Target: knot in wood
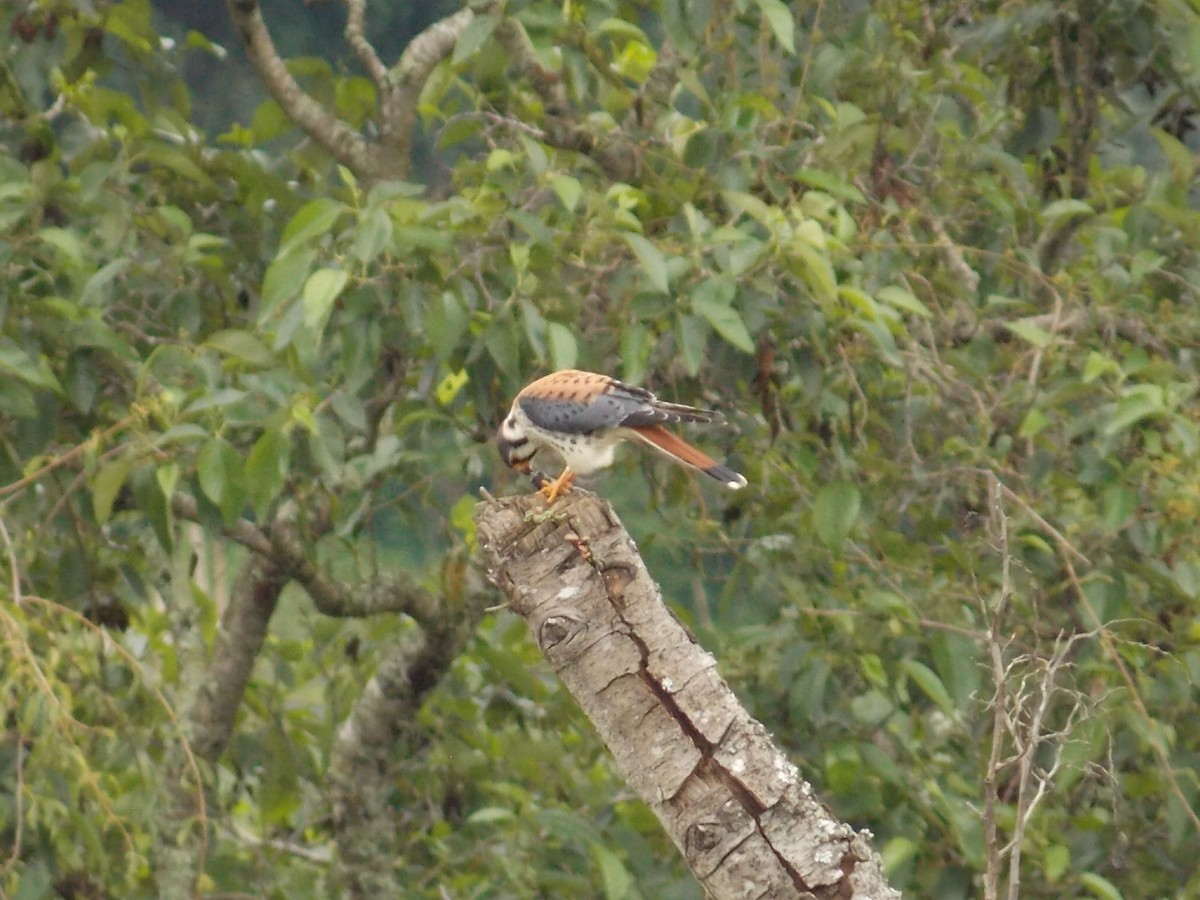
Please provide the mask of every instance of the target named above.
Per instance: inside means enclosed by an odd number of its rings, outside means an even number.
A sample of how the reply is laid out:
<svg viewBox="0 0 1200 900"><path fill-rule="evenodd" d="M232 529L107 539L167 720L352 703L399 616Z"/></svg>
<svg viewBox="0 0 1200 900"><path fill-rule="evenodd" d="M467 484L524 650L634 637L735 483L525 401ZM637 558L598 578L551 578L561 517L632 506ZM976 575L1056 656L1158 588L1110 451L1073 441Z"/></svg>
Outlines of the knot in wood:
<svg viewBox="0 0 1200 900"><path fill-rule="evenodd" d="M547 617L543 622L538 633L538 640L543 651L548 654L559 649L561 645L569 643L587 631L587 623L578 617L560 614Z"/></svg>
<svg viewBox="0 0 1200 900"><path fill-rule="evenodd" d="M720 823L714 820L702 820L688 827L685 837L685 851L690 859L710 851L718 845L722 837L722 831Z"/></svg>

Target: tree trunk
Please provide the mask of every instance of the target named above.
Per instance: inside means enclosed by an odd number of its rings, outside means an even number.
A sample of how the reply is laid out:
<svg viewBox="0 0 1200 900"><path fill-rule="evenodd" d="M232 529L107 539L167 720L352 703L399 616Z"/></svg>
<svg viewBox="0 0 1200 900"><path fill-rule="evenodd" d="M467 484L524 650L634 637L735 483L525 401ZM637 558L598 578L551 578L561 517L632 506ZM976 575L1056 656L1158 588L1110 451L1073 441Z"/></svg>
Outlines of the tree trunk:
<svg viewBox="0 0 1200 900"><path fill-rule="evenodd" d="M479 541L489 560L489 576L508 598L509 608L526 619L542 651L606 742L628 783L652 809L711 898L899 898L883 877L880 857L871 850L869 831L858 832L834 818L771 740L763 726L751 718L715 670L715 662L666 607L635 546L608 503L577 489L547 510L540 495L486 500L476 510Z"/></svg>

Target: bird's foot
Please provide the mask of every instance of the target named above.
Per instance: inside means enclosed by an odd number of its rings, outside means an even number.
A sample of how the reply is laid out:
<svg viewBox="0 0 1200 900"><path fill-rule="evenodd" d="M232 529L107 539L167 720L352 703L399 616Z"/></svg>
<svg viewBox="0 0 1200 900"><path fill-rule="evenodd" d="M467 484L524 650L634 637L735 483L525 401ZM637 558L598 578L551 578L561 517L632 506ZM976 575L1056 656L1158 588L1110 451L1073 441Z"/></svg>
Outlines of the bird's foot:
<svg viewBox="0 0 1200 900"><path fill-rule="evenodd" d="M544 477L538 489L545 497L548 505L552 504L559 496L570 492L575 474L568 467L555 479L551 480Z"/></svg>

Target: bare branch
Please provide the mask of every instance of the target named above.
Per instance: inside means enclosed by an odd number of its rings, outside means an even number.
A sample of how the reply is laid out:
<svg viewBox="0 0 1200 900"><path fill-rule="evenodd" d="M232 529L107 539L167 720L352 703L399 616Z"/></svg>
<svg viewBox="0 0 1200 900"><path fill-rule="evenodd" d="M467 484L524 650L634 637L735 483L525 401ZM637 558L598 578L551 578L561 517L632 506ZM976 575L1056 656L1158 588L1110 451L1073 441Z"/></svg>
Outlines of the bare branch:
<svg viewBox="0 0 1200 900"><path fill-rule="evenodd" d="M352 587L329 577L309 560L312 554L295 527L285 516L280 516L271 526L270 538L272 555L307 592L320 612L333 617L362 617L384 613L404 613L424 625L438 621L444 613L437 598L411 581L398 577L387 578L376 577L365 586Z"/></svg>
<svg viewBox="0 0 1200 900"><path fill-rule="evenodd" d="M22 603L21 575L15 549L4 522L3 516L0 516L0 538L2 538L10 566L11 594L13 605L19 607ZM0 507L0 512L4 508Z"/></svg>
<svg viewBox="0 0 1200 900"><path fill-rule="evenodd" d="M254 524L244 519L239 519L222 529L224 535L239 544L263 556L270 557L273 551L270 539ZM178 492L172 495L171 502L172 511L177 517L193 522L200 522L199 506L195 498L187 494Z"/></svg>
<svg viewBox="0 0 1200 900"><path fill-rule="evenodd" d="M243 567L233 588L229 604L222 617L211 662L207 670L206 684L202 686L192 712L193 746L198 756L212 762L223 752L232 733L234 719L265 637L270 618L276 607L281 592L289 579L266 558L251 557Z"/></svg>
<svg viewBox="0 0 1200 900"><path fill-rule="evenodd" d="M385 613L403 613L423 624L436 620L442 614L437 598L411 581L398 577L373 579L367 586L355 588L329 577L310 561L313 555L285 510L278 515L267 533L247 520L239 519L221 529L225 536L246 547L276 567L287 580L295 580L308 592L319 612L334 617L362 617ZM177 492L172 498L172 510L179 518L197 522L201 519L196 498Z"/></svg>
<svg viewBox="0 0 1200 900"><path fill-rule="evenodd" d="M387 77L387 69L379 58L372 44L366 39L364 31L366 0L344 0L347 7L347 20L344 32L345 39L376 86L383 88Z"/></svg>
<svg viewBox="0 0 1200 900"><path fill-rule="evenodd" d="M381 112L381 136L383 143L407 158L416 117L419 97L434 68L452 52L461 34L474 19L474 12L468 7L434 24L411 41L398 62L388 73L386 80L391 86L385 91Z"/></svg>
<svg viewBox="0 0 1200 900"><path fill-rule="evenodd" d="M342 164L366 177L386 177L390 171L398 172L407 169L408 159L388 161L388 157L373 150L366 140L308 94L291 75L276 48L260 12L257 0L226 0L236 28L242 38L251 62L268 92L293 122Z"/></svg>
<svg viewBox="0 0 1200 900"><path fill-rule="evenodd" d="M715 671L715 661L669 612L628 535L608 504L578 489L548 511L539 496L487 500L476 508L479 541L492 567L489 575L509 599L509 608L525 618L541 649L607 744L626 780L654 812L711 898L751 897L894 898L867 832L856 832L831 814Z"/></svg>

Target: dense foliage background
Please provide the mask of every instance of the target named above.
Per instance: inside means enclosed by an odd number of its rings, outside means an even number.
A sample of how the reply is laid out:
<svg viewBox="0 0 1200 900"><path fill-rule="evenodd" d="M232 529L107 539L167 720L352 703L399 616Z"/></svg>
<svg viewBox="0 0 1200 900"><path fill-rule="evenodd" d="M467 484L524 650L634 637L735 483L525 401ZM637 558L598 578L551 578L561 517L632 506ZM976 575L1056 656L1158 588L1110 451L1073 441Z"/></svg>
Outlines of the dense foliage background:
<svg viewBox="0 0 1200 900"><path fill-rule="evenodd" d="M3 546L0 894L12 897L164 897L189 887L211 896L698 897L697 888L646 810L625 794L604 753L513 617L495 609L471 564L476 489L517 490L487 442L514 391L536 374L568 365L615 373L679 401L721 405L734 426L696 437L745 472L752 485L734 497L633 452L602 482L672 602L720 661L720 670L842 818L873 831L894 885L917 897L1181 897L1199 894L1200 433L1198 429L1200 9L1193 0L970 3L683 0L479 3L422 76L391 173L340 162L264 89L224 8L213 4L23 0L0 8L0 536ZM262 14L300 87L361 140L387 139L380 85L341 35L346 7L278 1ZM368 5L364 32L388 67L419 32L458 7L378 2ZM354 784L373 786L356 832ZM247 620L266 629L235 654Z"/></svg>

